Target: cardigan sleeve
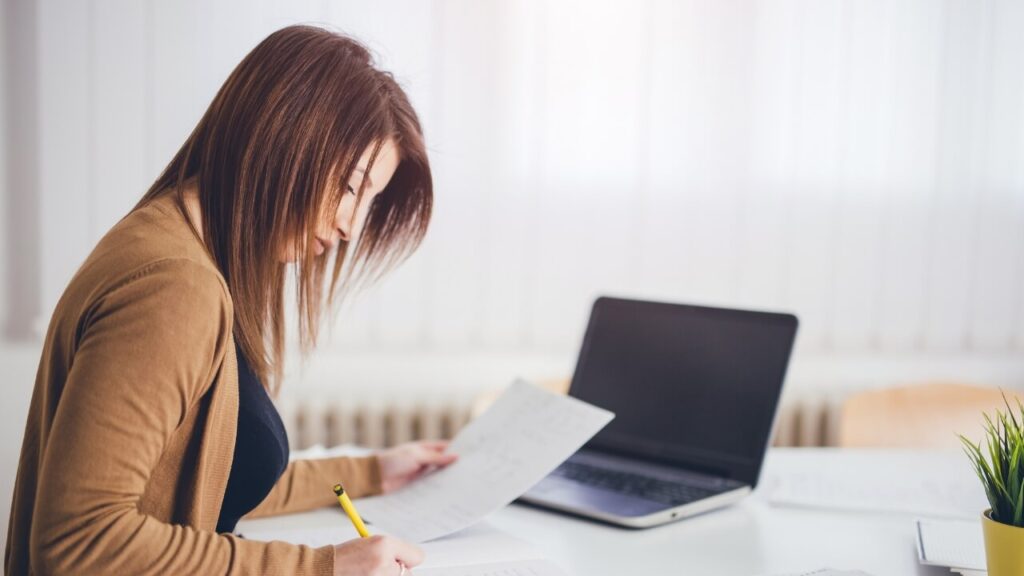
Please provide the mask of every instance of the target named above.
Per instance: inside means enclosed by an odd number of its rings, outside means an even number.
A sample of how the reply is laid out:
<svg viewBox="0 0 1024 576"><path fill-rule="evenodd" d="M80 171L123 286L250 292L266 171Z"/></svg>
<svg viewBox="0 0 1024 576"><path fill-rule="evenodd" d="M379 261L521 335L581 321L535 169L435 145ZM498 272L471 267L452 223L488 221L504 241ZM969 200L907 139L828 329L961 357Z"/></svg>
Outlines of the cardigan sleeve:
<svg viewBox="0 0 1024 576"><path fill-rule="evenodd" d="M332 488L339 481L354 498L381 493L381 479L379 463L376 456L355 458L341 457L292 461L265 499L244 518L252 518L305 511L321 507L336 505L336 498Z"/></svg>
<svg viewBox="0 0 1024 576"><path fill-rule="evenodd" d="M29 554L34 573L84 574L117 573L141 575L174 574L332 574L333 547L314 548L278 542L254 542L189 526L168 523L139 511L139 503L150 477L176 428L208 388L227 350L232 321L230 298L217 272L188 259L166 259L146 266L100 296L79 325L71 364L51 423L41 464L36 505L31 528Z"/></svg>

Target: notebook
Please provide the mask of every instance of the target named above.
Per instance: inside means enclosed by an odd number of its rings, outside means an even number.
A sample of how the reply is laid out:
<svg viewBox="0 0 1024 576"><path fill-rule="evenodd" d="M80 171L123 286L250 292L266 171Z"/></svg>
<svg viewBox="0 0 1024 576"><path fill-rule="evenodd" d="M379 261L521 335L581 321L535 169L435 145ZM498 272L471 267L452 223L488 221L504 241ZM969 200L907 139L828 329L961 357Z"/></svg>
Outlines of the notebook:
<svg viewBox="0 0 1024 576"><path fill-rule="evenodd" d="M982 530L980 521L970 521L921 519L916 522L919 560L921 564L948 567L958 572L985 572L987 568Z"/></svg>

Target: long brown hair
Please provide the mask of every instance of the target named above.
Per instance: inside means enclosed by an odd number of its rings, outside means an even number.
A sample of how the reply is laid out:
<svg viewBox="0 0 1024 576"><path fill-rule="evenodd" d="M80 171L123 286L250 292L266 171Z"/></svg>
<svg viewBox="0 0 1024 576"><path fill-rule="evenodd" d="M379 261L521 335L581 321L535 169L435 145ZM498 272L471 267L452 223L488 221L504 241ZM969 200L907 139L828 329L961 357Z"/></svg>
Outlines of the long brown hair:
<svg viewBox="0 0 1024 576"><path fill-rule="evenodd" d="M235 338L255 372L267 388L275 393L282 375L285 336L284 287L286 268L278 256L291 239L298 246L313 246L317 223L323 214L334 214L363 151L371 148L370 167L384 142L394 141L401 159L387 187L374 200L347 266L348 241L338 242L327 298L329 307L355 276L375 279L413 252L425 235L432 209L432 180L419 120L408 99L391 74L377 69L368 50L354 39L318 27L292 26L276 31L254 48L232 72L190 136L142 199L136 209L165 194L175 193L179 210L185 215L184 188L193 181L197 187L202 214L202 240L227 282L233 302ZM306 248L295 265L296 298L299 312L299 341L304 352L316 343L329 255L316 256ZM357 191L357 202L362 200L365 185Z"/></svg>

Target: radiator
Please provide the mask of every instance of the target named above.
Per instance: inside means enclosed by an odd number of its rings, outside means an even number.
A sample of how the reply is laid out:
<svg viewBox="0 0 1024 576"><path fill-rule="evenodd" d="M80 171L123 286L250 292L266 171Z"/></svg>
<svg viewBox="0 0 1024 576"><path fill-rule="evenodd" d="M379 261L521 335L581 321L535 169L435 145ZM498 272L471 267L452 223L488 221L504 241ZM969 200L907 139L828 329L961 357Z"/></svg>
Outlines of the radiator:
<svg viewBox="0 0 1024 576"><path fill-rule="evenodd" d="M397 398L392 401L357 402L353 403L316 398L281 402L279 407L289 435L289 443L292 449L304 449L318 444L329 447L344 444L352 444L373 448L382 448L417 439L449 439L470 419L470 399L466 401L455 400L417 404L406 404Z"/></svg>
<svg viewBox="0 0 1024 576"><path fill-rule="evenodd" d="M292 449L304 449L315 445L332 446L343 444L354 444L371 448L381 448L416 439L450 439L470 419L471 414L480 412L480 397L455 397L441 401L408 403L396 392L394 398L378 398L371 402L334 401L319 397L295 399L278 403L287 428ZM836 445L841 399L835 396L801 391L783 399L777 419L772 444L776 446L832 446ZM483 395L488 400L493 399L492 395Z"/></svg>
<svg viewBox="0 0 1024 576"><path fill-rule="evenodd" d="M792 447L837 446L839 422L842 402L842 396L806 391L801 391L783 398L776 420L772 444L775 446Z"/></svg>

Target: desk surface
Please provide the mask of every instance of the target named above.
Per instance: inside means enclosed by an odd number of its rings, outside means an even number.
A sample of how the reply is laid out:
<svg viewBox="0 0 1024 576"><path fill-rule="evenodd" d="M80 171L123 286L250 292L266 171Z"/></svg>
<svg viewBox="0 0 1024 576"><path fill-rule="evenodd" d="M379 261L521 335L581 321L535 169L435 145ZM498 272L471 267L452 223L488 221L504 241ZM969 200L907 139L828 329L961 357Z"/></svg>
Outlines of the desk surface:
<svg viewBox="0 0 1024 576"><path fill-rule="evenodd" d="M821 568L860 569L874 576L935 576L949 573L948 569L922 567L917 562L914 513L817 510L769 505L761 488L753 496L736 505L668 525L640 531L621 529L515 504L493 514L487 521L496 528L531 543L544 555L573 575L676 574L719 576L753 576ZM815 449L772 449L762 479L819 461L832 466L845 462L860 467L875 459L871 454ZM313 527L337 523L339 511L323 510L304 514L241 522L239 530L273 524L276 528ZM968 466L962 454L952 453L922 453L934 472L936 462L958 475ZM880 468L894 454L879 450L877 460Z"/></svg>

